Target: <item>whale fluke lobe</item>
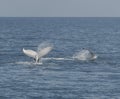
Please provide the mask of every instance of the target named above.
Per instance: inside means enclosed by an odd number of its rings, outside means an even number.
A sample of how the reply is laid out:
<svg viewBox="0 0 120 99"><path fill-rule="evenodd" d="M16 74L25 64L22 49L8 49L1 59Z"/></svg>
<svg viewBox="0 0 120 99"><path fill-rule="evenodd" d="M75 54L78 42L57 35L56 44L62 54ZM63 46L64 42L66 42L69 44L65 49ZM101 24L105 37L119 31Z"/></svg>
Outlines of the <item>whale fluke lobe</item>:
<svg viewBox="0 0 120 99"><path fill-rule="evenodd" d="M38 53L38 58L42 57L49 53L52 49L52 47L47 47L45 48L44 48L39 51L38 51L37 55Z"/></svg>
<svg viewBox="0 0 120 99"><path fill-rule="evenodd" d="M43 47L38 46L38 50L37 51L26 49L23 48L23 53L26 55L35 59L36 63L38 63L41 58L46 55L52 50L53 46L52 46L46 45L48 46L43 46L45 47L41 46ZM42 45L42 44L41 43L41 45Z"/></svg>
<svg viewBox="0 0 120 99"><path fill-rule="evenodd" d="M34 58L35 58L37 54L38 53L32 50L28 50L27 48L27 50L23 48L23 53L28 56Z"/></svg>

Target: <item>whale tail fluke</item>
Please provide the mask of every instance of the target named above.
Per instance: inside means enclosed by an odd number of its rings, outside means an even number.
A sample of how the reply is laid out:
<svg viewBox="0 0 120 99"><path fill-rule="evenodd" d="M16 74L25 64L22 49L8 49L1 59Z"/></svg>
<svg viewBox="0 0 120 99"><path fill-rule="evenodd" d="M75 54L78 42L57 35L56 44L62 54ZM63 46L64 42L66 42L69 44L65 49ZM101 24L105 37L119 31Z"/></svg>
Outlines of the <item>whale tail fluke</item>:
<svg viewBox="0 0 120 99"><path fill-rule="evenodd" d="M34 58L37 64L40 60L40 58L41 58L49 53L52 49L53 48L49 46L44 48L43 48L37 51L37 52L33 50L25 49L23 47L23 53L28 56Z"/></svg>

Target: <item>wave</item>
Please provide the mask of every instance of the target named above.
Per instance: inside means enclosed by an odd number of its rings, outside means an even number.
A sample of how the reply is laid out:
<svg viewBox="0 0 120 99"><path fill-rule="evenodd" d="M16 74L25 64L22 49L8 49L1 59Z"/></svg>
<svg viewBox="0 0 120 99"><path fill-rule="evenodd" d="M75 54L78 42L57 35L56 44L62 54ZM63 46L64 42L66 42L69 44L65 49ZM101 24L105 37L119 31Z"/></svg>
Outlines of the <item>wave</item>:
<svg viewBox="0 0 120 99"><path fill-rule="evenodd" d="M25 61L26 62L21 61L23 62L15 62L15 64L19 64L26 65L42 65L44 63L40 62L38 63Z"/></svg>
<svg viewBox="0 0 120 99"><path fill-rule="evenodd" d="M49 58L43 58L40 60L73 60L73 58L56 58L53 57Z"/></svg>
<svg viewBox="0 0 120 99"><path fill-rule="evenodd" d="M32 61L32 62L25 61L15 62L15 64L19 64L28 65L43 65L45 61L53 60L60 61L68 60L73 61L75 59L71 58L58 58L50 57L52 58L48 57L50 58L41 58L41 61L36 63L37 62Z"/></svg>
<svg viewBox="0 0 120 99"><path fill-rule="evenodd" d="M72 61L76 60L83 61L93 60L97 59L97 55L94 54L94 56L91 56L91 54L87 52L82 51L80 52L79 52L73 55L73 57L68 57L70 58L62 57L64 58L60 57L62 58L58 57L59 58L51 57L45 58L41 58L40 62L35 63L37 62L34 61L30 62L27 61L23 62L24 61L20 62L16 62L16 64L20 64L29 65L41 65L46 61L52 60L61 61ZM83 52L84 52L84 53L83 54Z"/></svg>

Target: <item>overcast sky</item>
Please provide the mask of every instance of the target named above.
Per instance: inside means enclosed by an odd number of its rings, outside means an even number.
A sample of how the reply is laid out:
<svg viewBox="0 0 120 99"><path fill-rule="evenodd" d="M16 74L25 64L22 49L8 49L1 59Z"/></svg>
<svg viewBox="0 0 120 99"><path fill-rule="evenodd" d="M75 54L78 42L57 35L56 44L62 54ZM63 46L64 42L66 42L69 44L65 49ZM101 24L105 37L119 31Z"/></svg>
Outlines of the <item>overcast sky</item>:
<svg viewBox="0 0 120 99"><path fill-rule="evenodd" d="M120 17L120 0L0 0L0 17L34 17Z"/></svg>

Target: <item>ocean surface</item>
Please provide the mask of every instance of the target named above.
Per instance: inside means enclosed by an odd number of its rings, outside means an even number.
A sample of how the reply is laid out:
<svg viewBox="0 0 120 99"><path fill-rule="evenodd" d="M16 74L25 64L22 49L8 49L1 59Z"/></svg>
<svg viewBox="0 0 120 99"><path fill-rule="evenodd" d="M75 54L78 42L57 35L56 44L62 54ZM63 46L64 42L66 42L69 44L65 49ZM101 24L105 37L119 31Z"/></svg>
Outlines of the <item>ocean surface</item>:
<svg viewBox="0 0 120 99"><path fill-rule="evenodd" d="M1 17L0 20L0 99L120 99L120 18L94 18L96 17L90 18L68 18L41 18L18 18L14 17L9 18ZM42 58L42 64L35 64L32 58L26 56L22 51L23 48L28 49L36 50L39 44L43 43L48 41L54 45L53 50L49 54ZM99 56L95 61L87 61L73 60L72 58L75 53L79 52L83 47L92 51Z"/></svg>

